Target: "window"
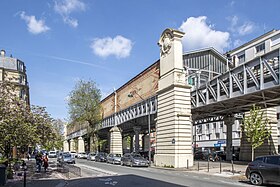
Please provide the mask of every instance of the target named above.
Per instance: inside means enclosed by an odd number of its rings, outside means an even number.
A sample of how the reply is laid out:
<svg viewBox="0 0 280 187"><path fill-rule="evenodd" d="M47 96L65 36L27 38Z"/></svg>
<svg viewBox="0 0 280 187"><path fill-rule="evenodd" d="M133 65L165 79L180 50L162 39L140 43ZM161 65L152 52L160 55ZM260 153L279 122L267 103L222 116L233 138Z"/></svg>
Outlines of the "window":
<svg viewBox="0 0 280 187"><path fill-rule="evenodd" d="M278 156L270 156L272 157L267 157L266 162L267 163L269 164L280 165L280 157Z"/></svg>
<svg viewBox="0 0 280 187"><path fill-rule="evenodd" d="M257 46L256 47L256 53L257 53L264 50L265 48L265 43L263 43Z"/></svg>
<svg viewBox="0 0 280 187"><path fill-rule="evenodd" d="M240 64L241 63L245 62L245 54L242 54L238 56L238 60Z"/></svg>

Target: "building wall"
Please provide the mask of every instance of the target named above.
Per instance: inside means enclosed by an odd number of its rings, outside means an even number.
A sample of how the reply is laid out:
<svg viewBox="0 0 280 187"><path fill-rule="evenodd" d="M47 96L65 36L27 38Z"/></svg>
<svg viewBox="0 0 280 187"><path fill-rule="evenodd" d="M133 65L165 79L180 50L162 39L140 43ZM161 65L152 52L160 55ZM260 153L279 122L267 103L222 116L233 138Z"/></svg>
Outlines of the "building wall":
<svg viewBox="0 0 280 187"><path fill-rule="evenodd" d="M226 53L230 55L230 61L236 66L243 63L244 61L239 58L240 57L244 54L245 54L245 61L249 61L271 51L272 51L280 47L280 31L278 30L273 30L239 47ZM263 50L258 50L258 47L263 44L264 44L264 48L260 48Z"/></svg>
<svg viewBox="0 0 280 187"><path fill-rule="evenodd" d="M117 103L116 104L116 108L117 112L126 108L136 103L155 95L158 88L159 72L159 61L158 61L146 69L128 82L111 94L101 101L101 103L103 110L103 116L104 118L114 114L115 108L114 110L115 104L115 94L117 95L116 99ZM131 92L133 96L134 97L128 97L128 96Z"/></svg>
<svg viewBox="0 0 280 187"><path fill-rule="evenodd" d="M7 81L15 84L17 88L17 93L20 98L25 100L28 104L30 103L29 94L29 88L27 79L26 68L23 62L15 58L11 57L7 57L5 51L1 49L0 56L0 81Z"/></svg>

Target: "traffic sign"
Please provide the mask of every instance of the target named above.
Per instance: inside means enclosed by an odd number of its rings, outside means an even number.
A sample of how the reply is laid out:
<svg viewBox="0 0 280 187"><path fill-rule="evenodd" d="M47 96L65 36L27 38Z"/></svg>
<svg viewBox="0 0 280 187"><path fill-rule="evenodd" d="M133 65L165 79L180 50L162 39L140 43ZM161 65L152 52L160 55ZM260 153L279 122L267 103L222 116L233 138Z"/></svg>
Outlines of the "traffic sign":
<svg viewBox="0 0 280 187"><path fill-rule="evenodd" d="M219 144L214 144L214 147L221 147L221 144L217 143Z"/></svg>

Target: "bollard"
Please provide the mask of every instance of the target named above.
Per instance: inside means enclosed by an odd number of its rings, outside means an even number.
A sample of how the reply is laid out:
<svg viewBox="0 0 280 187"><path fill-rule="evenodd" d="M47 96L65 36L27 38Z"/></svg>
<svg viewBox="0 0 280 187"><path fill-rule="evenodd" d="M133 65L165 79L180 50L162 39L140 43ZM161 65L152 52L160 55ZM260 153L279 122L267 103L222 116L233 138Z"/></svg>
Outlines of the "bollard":
<svg viewBox="0 0 280 187"><path fill-rule="evenodd" d="M220 160L220 174L222 172L221 159Z"/></svg>
<svg viewBox="0 0 280 187"><path fill-rule="evenodd" d="M27 167L25 162L23 163L24 173L24 179L23 184L24 182L24 187L26 187L26 173Z"/></svg>
<svg viewBox="0 0 280 187"><path fill-rule="evenodd" d="M207 170L209 173L209 157L208 160L208 170Z"/></svg>
<svg viewBox="0 0 280 187"><path fill-rule="evenodd" d="M187 158L187 169L189 169L189 160Z"/></svg>
<svg viewBox="0 0 280 187"><path fill-rule="evenodd" d="M232 166L232 172L234 176L234 169L233 160L231 160Z"/></svg>

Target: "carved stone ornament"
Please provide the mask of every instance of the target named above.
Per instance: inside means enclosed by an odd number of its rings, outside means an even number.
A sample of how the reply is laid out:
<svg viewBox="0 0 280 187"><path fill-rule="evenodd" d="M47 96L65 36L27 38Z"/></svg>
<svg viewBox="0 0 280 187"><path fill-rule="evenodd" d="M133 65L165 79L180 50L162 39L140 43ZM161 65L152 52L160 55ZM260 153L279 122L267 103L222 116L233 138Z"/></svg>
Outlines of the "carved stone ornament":
<svg viewBox="0 0 280 187"><path fill-rule="evenodd" d="M172 46L172 42L173 36L172 31L169 29L167 29L162 35L158 44L159 44L161 52L161 55L164 55L169 53Z"/></svg>

